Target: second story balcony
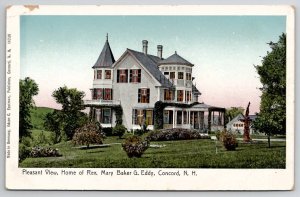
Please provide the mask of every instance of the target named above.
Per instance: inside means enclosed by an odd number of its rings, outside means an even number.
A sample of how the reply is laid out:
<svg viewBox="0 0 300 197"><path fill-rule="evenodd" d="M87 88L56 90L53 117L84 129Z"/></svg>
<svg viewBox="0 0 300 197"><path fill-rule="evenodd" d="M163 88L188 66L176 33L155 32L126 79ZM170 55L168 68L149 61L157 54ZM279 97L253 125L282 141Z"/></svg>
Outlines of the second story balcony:
<svg viewBox="0 0 300 197"><path fill-rule="evenodd" d="M90 105L97 106L114 106L121 105L121 101L119 100L108 100L98 99L95 99L91 100L84 100L84 105L86 106Z"/></svg>

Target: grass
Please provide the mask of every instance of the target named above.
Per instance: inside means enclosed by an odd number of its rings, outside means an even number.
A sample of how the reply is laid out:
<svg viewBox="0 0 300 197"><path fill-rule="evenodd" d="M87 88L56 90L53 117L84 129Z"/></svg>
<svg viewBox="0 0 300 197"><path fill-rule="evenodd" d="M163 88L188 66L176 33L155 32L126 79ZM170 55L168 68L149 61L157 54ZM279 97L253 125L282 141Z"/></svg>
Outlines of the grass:
<svg viewBox="0 0 300 197"><path fill-rule="evenodd" d="M44 125L44 119L47 113L49 113L53 111L53 109L52 108L42 107L37 107L31 110L31 122L34 129L44 129L43 123Z"/></svg>
<svg viewBox="0 0 300 197"><path fill-rule="evenodd" d="M128 158L126 154L119 143L122 143L124 139L120 139L117 137L108 137L104 142L105 144L110 143L117 143L107 147L96 148L85 150L75 148L71 142L62 142L51 147L58 148L63 157L41 158L26 158L20 165L20 167L49 167L96 168L285 168L285 142L272 142L272 148L267 148L267 142L261 142L254 144L248 144L240 143L236 151L226 151L219 142L218 147L218 152L216 155L216 143L212 140L189 140L177 141L151 142L151 144L163 144L167 146L160 148L148 148L141 158ZM33 133L41 132L36 130Z"/></svg>

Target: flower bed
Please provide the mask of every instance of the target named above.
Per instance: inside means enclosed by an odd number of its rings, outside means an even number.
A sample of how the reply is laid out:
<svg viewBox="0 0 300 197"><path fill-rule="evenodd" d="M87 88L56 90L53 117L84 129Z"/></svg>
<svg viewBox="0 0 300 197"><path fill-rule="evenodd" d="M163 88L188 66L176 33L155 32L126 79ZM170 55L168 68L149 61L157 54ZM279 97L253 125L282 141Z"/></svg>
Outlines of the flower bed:
<svg viewBox="0 0 300 197"><path fill-rule="evenodd" d="M50 148L51 147L46 148L42 147L33 147L30 152L29 155L29 157L35 157L33 158L38 157L58 157L63 156L59 153L58 149Z"/></svg>
<svg viewBox="0 0 300 197"><path fill-rule="evenodd" d="M174 129L164 129L150 132L148 136L147 135L147 140L152 141L164 141L181 140L200 139L210 139L210 136L202 134L196 130L181 129L177 128L172 128Z"/></svg>

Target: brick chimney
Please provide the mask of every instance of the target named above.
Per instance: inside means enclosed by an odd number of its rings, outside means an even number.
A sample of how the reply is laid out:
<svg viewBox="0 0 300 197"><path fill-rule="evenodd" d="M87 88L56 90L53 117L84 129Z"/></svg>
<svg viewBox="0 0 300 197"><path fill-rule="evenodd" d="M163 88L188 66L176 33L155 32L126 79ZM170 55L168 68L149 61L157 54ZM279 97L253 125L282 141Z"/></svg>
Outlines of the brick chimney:
<svg viewBox="0 0 300 197"><path fill-rule="evenodd" d="M162 59L162 55L163 47L162 45L157 45L157 56L161 59Z"/></svg>
<svg viewBox="0 0 300 197"><path fill-rule="evenodd" d="M143 40L142 42L143 46L143 52L146 56L147 55L148 45L148 41L147 40Z"/></svg>

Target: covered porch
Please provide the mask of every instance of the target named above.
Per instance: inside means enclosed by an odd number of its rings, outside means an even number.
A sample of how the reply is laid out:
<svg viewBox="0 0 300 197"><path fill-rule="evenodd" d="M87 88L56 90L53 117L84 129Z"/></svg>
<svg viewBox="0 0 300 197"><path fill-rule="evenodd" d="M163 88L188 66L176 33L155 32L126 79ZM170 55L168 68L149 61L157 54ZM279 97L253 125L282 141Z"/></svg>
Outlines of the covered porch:
<svg viewBox="0 0 300 197"><path fill-rule="evenodd" d="M120 107L120 102L113 101L93 100L87 100L85 101L84 102L84 106L89 108L89 118L100 123L102 127L106 128L115 126L116 118L116 109Z"/></svg>
<svg viewBox="0 0 300 197"><path fill-rule="evenodd" d="M208 133L208 131L222 130L224 129L225 113L225 108L222 108L211 106L204 104L197 104L192 107L188 108L171 107L167 107L164 109L163 120L163 126L165 129L174 128L194 129L198 130L203 133Z"/></svg>

